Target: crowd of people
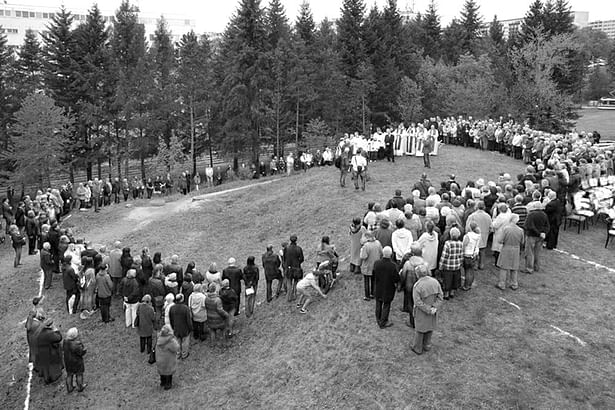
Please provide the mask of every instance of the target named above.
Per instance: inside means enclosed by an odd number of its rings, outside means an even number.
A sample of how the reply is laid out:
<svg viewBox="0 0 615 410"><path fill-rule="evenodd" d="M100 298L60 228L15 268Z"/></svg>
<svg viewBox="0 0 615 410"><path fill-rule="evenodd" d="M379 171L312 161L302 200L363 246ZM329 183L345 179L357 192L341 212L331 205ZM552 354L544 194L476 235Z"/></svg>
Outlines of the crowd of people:
<svg viewBox="0 0 615 410"><path fill-rule="evenodd" d="M514 177L504 172L494 181L477 180L460 183L452 173L448 180L434 185L424 172L405 198L399 189L387 202L369 202L364 216L354 218L350 227L350 271L363 276L363 300L376 300L375 313L379 328L390 327L389 312L396 292L403 292L403 311L408 314L407 325L416 329L412 349L417 355L429 350L441 303L473 288L475 272L488 266L488 248L498 273L497 289L519 288L518 272L540 272L542 247L557 248L559 228L566 213L577 207L576 197L587 196L587 187L606 186L614 178L612 153L596 145L596 140L583 134L554 135L534 131L515 122L475 121L460 119L435 120L435 124L419 126L428 135L412 141L410 146L429 157L429 145L459 143L459 129L510 129L532 143L525 173ZM24 196L14 213L8 198L2 202L2 214L15 251L15 267L21 265L21 250L27 243L29 254L39 254L45 289L52 287L54 274L62 277L67 312L89 320L98 310L103 323L113 322L115 313L123 311L125 327L137 329L140 351L149 354L149 362L157 364L162 388L170 389L177 362L189 357L191 341L210 339L212 344L224 343L232 337L243 294L246 317L253 316L260 275L255 256L249 256L242 269L233 257L221 271L215 262L202 271L192 261L183 269L176 254L166 259L144 247L138 255L118 241L109 252L104 246L96 248L60 225L61 216L72 207L60 190L39 192L33 200ZM314 268L304 268L304 256L295 234L277 251L269 244L260 260L266 283L267 303L285 293L287 302L297 302L298 313L306 313L315 296L326 297L321 281L326 274L337 280L338 255L329 237L323 236ZM67 391L83 391L83 356L87 353L76 329L72 328L63 336L41 308L37 297L25 326L34 370L48 383L57 380L65 367ZM343 138L336 150L319 159L321 165L337 165L342 171L341 186L345 186L344 168L353 172L356 189L366 189L360 173L365 172L374 152L392 161L398 153L393 131L387 130L377 151L372 145L363 150L364 138L357 136ZM95 182L91 197L105 204L119 201L119 192L105 180ZM498 149L496 137L494 145L482 144L479 137L479 149ZM285 166L295 170L293 155L287 156ZM184 174L185 186L194 177ZM507 151L505 143L503 152L515 156L514 149ZM522 157L526 156L527 142L522 147ZM152 193L163 186L154 184Z"/></svg>

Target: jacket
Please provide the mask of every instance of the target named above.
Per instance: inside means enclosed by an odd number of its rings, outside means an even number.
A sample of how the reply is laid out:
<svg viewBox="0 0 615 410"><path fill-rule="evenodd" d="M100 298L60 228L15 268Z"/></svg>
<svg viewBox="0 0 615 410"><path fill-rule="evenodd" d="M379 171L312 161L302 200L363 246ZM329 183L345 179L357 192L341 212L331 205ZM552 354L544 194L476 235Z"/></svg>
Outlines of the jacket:
<svg viewBox="0 0 615 410"><path fill-rule="evenodd" d="M244 266L242 278L244 282L245 287L248 288L256 286L258 282L259 278L259 270L257 266L254 265L250 266Z"/></svg>
<svg viewBox="0 0 615 410"><path fill-rule="evenodd" d="M108 298L112 296L113 292L113 283L110 276L106 273L100 272L96 275L96 284L98 296L100 298Z"/></svg>
<svg viewBox="0 0 615 410"><path fill-rule="evenodd" d="M413 288L413 293L414 307L413 312L415 320L415 331L423 333L435 330L437 322L437 312L434 316L430 311L432 307L439 308L443 301L443 293L440 284L435 278L429 276L425 276L418 279Z"/></svg>
<svg viewBox="0 0 615 410"><path fill-rule="evenodd" d="M119 249L112 249L109 254L109 275L114 278L122 278L123 274L121 262L122 251Z"/></svg>
<svg viewBox="0 0 615 410"><path fill-rule="evenodd" d="M170 308L169 313L169 318L170 324L174 331L175 337L182 338L188 336L193 329L190 309L186 305L182 303L176 303Z"/></svg>
<svg viewBox="0 0 615 410"><path fill-rule="evenodd" d="M368 276L372 276L375 262L379 260L382 256L382 247L379 241L375 240L368 240L361 249L360 254L361 261L360 270L362 274Z"/></svg>
<svg viewBox="0 0 615 410"><path fill-rule="evenodd" d="M119 288L119 293L125 298L125 302L129 304L134 304L139 302L141 298L139 286L135 278L124 277L120 283Z"/></svg>
<svg viewBox="0 0 615 410"><path fill-rule="evenodd" d="M179 350L179 344L175 337L171 334L163 336L159 334L156 344L156 364L159 375L172 375L176 372L177 360L177 353Z"/></svg>
<svg viewBox="0 0 615 410"><path fill-rule="evenodd" d="M68 374L79 374L84 372L84 362L83 357L87 352L79 338L71 340L65 340L63 344L64 362L65 369Z"/></svg>
<svg viewBox="0 0 615 410"><path fill-rule="evenodd" d="M44 271L51 270L55 267L55 265L53 261L51 253L47 250L45 249L41 249L40 254L40 266Z"/></svg>
<svg viewBox="0 0 615 410"><path fill-rule="evenodd" d="M238 295L236 294L234 290L229 287L220 289L219 294L220 298L222 302L223 309L227 312L231 312L231 310L236 308L237 304Z"/></svg>
<svg viewBox="0 0 615 410"><path fill-rule="evenodd" d="M235 266L229 266L223 270L222 275L222 279L228 279L230 286L233 290L239 294L241 292L241 288L242 270Z"/></svg>
<svg viewBox="0 0 615 410"><path fill-rule="evenodd" d="M549 231L550 227L548 218L545 212L541 210L534 210L529 212L524 225L526 235L532 237L539 237L541 233L545 234Z"/></svg>
<svg viewBox="0 0 615 410"><path fill-rule="evenodd" d="M375 262L373 271L375 283L375 290L374 295L376 299L386 302L391 302L394 298L397 284L400 280L396 264L389 258L384 258Z"/></svg>
<svg viewBox="0 0 615 410"><path fill-rule="evenodd" d="M286 267L300 268L304 260L303 252L301 247L293 243L291 243L286 249L284 253L284 259Z"/></svg>
<svg viewBox="0 0 615 410"><path fill-rule="evenodd" d="M226 321L228 314L223 308L222 302L218 294L214 293L207 293L205 301L205 304L207 312L207 323L210 329L221 329L225 327Z"/></svg>
<svg viewBox="0 0 615 410"><path fill-rule="evenodd" d="M79 277L74 270L70 264L66 264L62 266L63 286L66 291L75 291L79 289L79 281L80 281Z"/></svg>
<svg viewBox="0 0 615 410"><path fill-rule="evenodd" d="M207 312L205 306L205 294L200 292L193 292L188 299L188 305L191 311L192 315L192 320L201 323L207 321Z"/></svg>
<svg viewBox="0 0 615 410"><path fill-rule="evenodd" d="M151 337L154 331L155 321L155 315L154 308L150 304L146 303L139 303L137 310L137 315L138 321L137 332L140 337Z"/></svg>
<svg viewBox="0 0 615 410"><path fill-rule="evenodd" d="M271 281L275 279L280 279L281 277L280 269L281 263L279 256L273 252L268 252L262 255L262 263L266 280Z"/></svg>

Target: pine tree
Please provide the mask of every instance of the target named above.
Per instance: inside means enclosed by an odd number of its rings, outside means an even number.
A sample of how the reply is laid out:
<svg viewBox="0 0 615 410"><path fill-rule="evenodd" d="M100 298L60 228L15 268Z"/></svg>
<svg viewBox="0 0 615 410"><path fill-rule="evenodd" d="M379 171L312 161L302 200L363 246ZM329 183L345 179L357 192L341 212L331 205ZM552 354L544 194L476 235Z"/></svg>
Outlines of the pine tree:
<svg viewBox="0 0 615 410"><path fill-rule="evenodd" d="M260 7L260 0L241 0L239 7L225 31L216 64L218 68L217 86L222 97L216 117L220 124L220 132L224 149L234 153L236 160L238 152L247 147L251 148L253 160L258 162L260 147L260 126L263 119L262 112L263 102L261 93L266 82L266 62L264 58L267 37L264 10Z"/></svg>
<svg viewBox="0 0 615 410"><path fill-rule="evenodd" d="M26 30L23 44L19 50L16 65L18 80L20 88L20 94L23 98L27 95L42 88L43 84L42 75L42 65L43 63L41 46L36 33L32 29Z"/></svg>
<svg viewBox="0 0 615 410"><path fill-rule="evenodd" d="M444 29L442 37L442 57L445 63L452 65L454 65L458 62L460 55L464 53L463 45L467 43L465 39L467 32L459 21L454 18L449 25Z"/></svg>
<svg viewBox="0 0 615 410"><path fill-rule="evenodd" d="M545 32L544 3L540 0L534 0L525 16L521 26L518 39L521 45L530 41L539 33Z"/></svg>
<svg viewBox="0 0 615 410"><path fill-rule="evenodd" d="M503 26L498 20L496 15L494 15L494 18L489 27L489 39L494 46L498 48L505 46Z"/></svg>
<svg viewBox="0 0 615 410"><path fill-rule="evenodd" d="M358 75L359 66L366 61L366 55L363 43L364 34L363 29L363 24L365 9L365 5L363 0L344 0L341 10L341 16L337 21L338 51L340 55L342 66L342 72L351 79L356 79Z"/></svg>
<svg viewBox="0 0 615 410"><path fill-rule="evenodd" d="M482 26L482 18L479 13L479 7L475 0L466 0L462 11L461 12L461 16L460 23L464 31L464 36L461 44L462 52L476 55L478 51L478 47L477 43L479 38L479 31Z"/></svg>
<svg viewBox="0 0 615 410"><path fill-rule="evenodd" d="M575 31L574 20L574 16L572 12L567 0L555 0L553 7L553 21L554 19L553 28L551 31L552 35L573 33Z"/></svg>
<svg viewBox="0 0 615 410"><path fill-rule="evenodd" d="M315 24L309 2L303 1L300 6L299 13L295 25L295 33L308 45L314 44L315 38Z"/></svg>
<svg viewBox="0 0 615 410"><path fill-rule="evenodd" d="M77 27L74 31L75 47L75 86L79 101L78 106L79 125L77 129L83 142L84 156L86 167L86 175L88 180L92 179L92 161L98 161L99 166L103 155L101 151L104 141L104 133L101 127L109 120L106 111L109 104L113 90L113 82L110 73L109 33L98 7L95 4L89 12L85 22Z"/></svg>
<svg viewBox="0 0 615 410"><path fill-rule="evenodd" d="M424 38L422 46L424 51L424 55L429 56L435 60L439 60L441 53L441 35L442 31L440 23L440 17L437 12L435 0L432 0L429 5L427 10L421 21L424 33Z"/></svg>
<svg viewBox="0 0 615 410"><path fill-rule="evenodd" d="M61 107L67 112L74 109L77 101L78 92L75 88L76 74L74 56L75 58L76 42L71 27L73 20L72 14L62 5L59 12L55 14L43 38L45 59L44 72L45 85L51 96L56 102Z"/></svg>
<svg viewBox="0 0 615 410"><path fill-rule="evenodd" d="M12 120L12 115L17 109L17 103L16 88L14 82L15 77L13 68L15 63L12 49L8 45L6 35L0 31L0 151L6 152L9 147L8 127Z"/></svg>
<svg viewBox="0 0 615 410"><path fill-rule="evenodd" d="M171 136L172 131L175 127L174 118L172 114L176 109L175 104L177 92L173 75L176 67L175 52L170 33L165 19L162 16L157 22L157 27L153 36L153 41L148 53L148 57L151 64L151 72L153 87L148 93L146 88L142 89L144 94L133 102L136 106L140 105L142 100L151 100L152 111L151 113L154 127L149 127L152 132L161 132L167 141ZM143 156L153 147L153 140L149 143L143 146ZM147 76L147 64L142 64L144 72Z"/></svg>
<svg viewBox="0 0 615 410"><path fill-rule="evenodd" d="M61 166L62 159L67 153L66 147L71 144L68 136L72 135L73 119L64 113L64 109L54 104L53 99L41 93L32 93L25 98L20 109L15 115L15 123L12 129L13 133L13 149L11 153L12 163L15 173L13 178L23 184L32 183L37 183L39 187L50 186L50 178Z"/></svg>
<svg viewBox="0 0 615 410"><path fill-rule="evenodd" d="M214 96L211 47L208 37L204 34L200 39L192 31L183 35L178 45L178 60L177 83L183 102L188 108L186 113L188 117L189 132L191 136L191 153L194 153L193 162L193 175L196 171L196 157L204 148L205 142L200 142L196 134L196 123L206 122L205 127L209 127L207 113L211 106L211 100Z"/></svg>
<svg viewBox="0 0 615 410"><path fill-rule="evenodd" d="M288 40L290 31L288 23L288 19L283 5L282 5L280 0L271 0L267 9L266 17L267 37L270 49L275 49L280 41Z"/></svg>

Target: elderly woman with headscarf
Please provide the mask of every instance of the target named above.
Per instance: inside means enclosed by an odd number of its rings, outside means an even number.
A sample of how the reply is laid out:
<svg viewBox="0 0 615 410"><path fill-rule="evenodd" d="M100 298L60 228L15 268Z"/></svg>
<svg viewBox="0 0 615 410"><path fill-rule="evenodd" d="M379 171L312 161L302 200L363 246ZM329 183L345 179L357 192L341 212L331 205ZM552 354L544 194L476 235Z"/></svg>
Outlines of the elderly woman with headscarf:
<svg viewBox="0 0 615 410"><path fill-rule="evenodd" d="M439 283L435 278L429 276L428 269L423 265L418 265L415 271L418 279L413 288L413 292L415 327L415 338L411 348L413 352L419 355L431 349L431 341L433 332L436 327L438 310L443 300L443 293Z"/></svg>
<svg viewBox="0 0 615 410"><path fill-rule="evenodd" d="M35 368L38 368L40 376L43 377L45 384L53 383L61 377L63 368L61 347L62 335L58 329L53 325L53 319L46 319L36 332L34 336L37 350Z"/></svg>
<svg viewBox="0 0 615 410"><path fill-rule="evenodd" d="M160 386L167 390L169 390L172 386L172 376L175 374L177 365L177 356L180 346L173 333L173 330L169 324L165 324L158 335L156 346L156 363L158 372L160 376Z"/></svg>
<svg viewBox="0 0 615 410"><path fill-rule="evenodd" d="M149 294L145 294L142 298L137 308L136 318L137 324L137 332L140 338L140 351L141 353L145 352L147 347L147 354L151 353L152 349L152 337L154 330L156 321L154 308L152 306L152 299Z"/></svg>
<svg viewBox="0 0 615 410"><path fill-rule="evenodd" d="M64 358L64 362L67 374L66 379L66 384L67 392L70 393L74 390L73 380L76 379L77 387L77 392L81 392L88 386L83 382L84 364L83 357L87 352L83 345L83 344L79 337L79 333L77 328L73 327L68 330L63 344Z"/></svg>

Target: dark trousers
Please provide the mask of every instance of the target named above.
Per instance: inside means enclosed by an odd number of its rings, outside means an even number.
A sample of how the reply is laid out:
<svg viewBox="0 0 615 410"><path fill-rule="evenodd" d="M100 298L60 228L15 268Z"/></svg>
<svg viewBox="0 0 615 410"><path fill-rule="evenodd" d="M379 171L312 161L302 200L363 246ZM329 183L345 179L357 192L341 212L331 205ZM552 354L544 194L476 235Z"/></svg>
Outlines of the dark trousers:
<svg viewBox="0 0 615 410"><path fill-rule="evenodd" d="M553 249L557 247L559 232L559 225L553 224L550 225L550 229L548 232L546 236L546 248L549 249Z"/></svg>
<svg viewBox="0 0 615 410"><path fill-rule="evenodd" d="M37 253L36 243L36 239L37 239L36 235L31 235L33 236L28 236L28 246L29 254L32 255Z"/></svg>
<svg viewBox="0 0 615 410"><path fill-rule="evenodd" d="M276 291L276 297L280 295L282 283L282 279L281 277L278 279L266 280L266 299L269 303L273 298L272 292L272 288L273 280L277 280L278 282L277 288Z"/></svg>
<svg viewBox="0 0 615 410"><path fill-rule="evenodd" d="M386 152L387 162L391 161L394 162L395 162L395 160L393 146L390 146L386 148Z"/></svg>
<svg viewBox="0 0 615 410"><path fill-rule="evenodd" d="M151 353L152 349L152 336L148 336L150 337L140 337L140 352L142 353L146 351L147 348L147 354Z"/></svg>
<svg viewBox="0 0 615 410"><path fill-rule="evenodd" d="M385 301L382 299L376 299L376 306L375 310L376 318L378 324L382 329L388 321L390 311L391 301Z"/></svg>
<svg viewBox="0 0 615 410"><path fill-rule="evenodd" d="M237 299L235 307L235 311L234 316L238 316L240 313L240 309L241 291L241 287L240 285L238 289L233 289L235 292L237 296Z"/></svg>
<svg viewBox="0 0 615 410"><path fill-rule="evenodd" d="M193 326L193 336L195 340L199 340L202 341L206 339L205 326L205 322L200 322L192 320Z"/></svg>
<svg viewBox="0 0 615 410"><path fill-rule="evenodd" d="M409 290L404 288L403 310L403 311L408 313L409 315L409 324L410 324L414 327L413 305L414 305L412 290L413 289L409 289Z"/></svg>
<svg viewBox="0 0 615 410"><path fill-rule="evenodd" d="M53 268L47 267L43 269L44 275L44 288L47 289L50 287L51 287L52 282Z"/></svg>
<svg viewBox="0 0 615 410"><path fill-rule="evenodd" d="M69 310L69 300L73 294L75 297L73 305L73 310L72 308L73 313L76 313L79 305L80 297L80 291L77 289L74 289L70 290L66 290L66 303L67 313Z"/></svg>
<svg viewBox="0 0 615 410"><path fill-rule="evenodd" d="M109 322L110 318L110 311L111 297L103 298L98 298L99 301L102 320L102 321L106 323Z"/></svg>
<svg viewBox="0 0 615 410"><path fill-rule="evenodd" d="M122 279L121 277L111 277L113 284L113 293L114 295L118 295L119 286Z"/></svg>
<svg viewBox="0 0 615 410"><path fill-rule="evenodd" d="M430 163L430 157L429 153L424 153L423 158L424 162L424 166L430 168L431 168Z"/></svg>
<svg viewBox="0 0 615 410"><path fill-rule="evenodd" d="M363 275L364 279L364 286L365 298L373 298L374 289L375 285L375 278L373 275L367 276L369 275Z"/></svg>
<svg viewBox="0 0 615 410"><path fill-rule="evenodd" d="M170 389L172 386L172 375L160 375L160 386L165 388L166 389Z"/></svg>

